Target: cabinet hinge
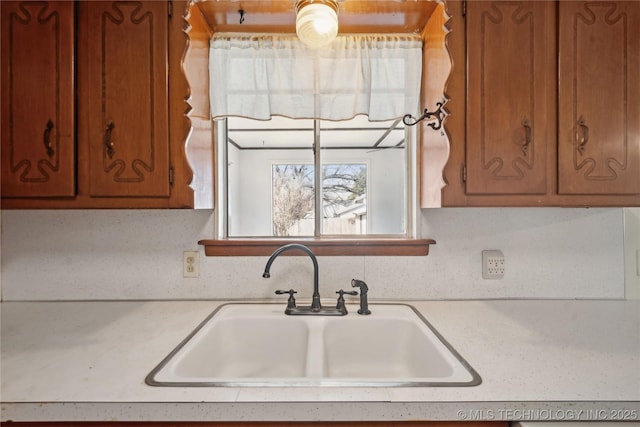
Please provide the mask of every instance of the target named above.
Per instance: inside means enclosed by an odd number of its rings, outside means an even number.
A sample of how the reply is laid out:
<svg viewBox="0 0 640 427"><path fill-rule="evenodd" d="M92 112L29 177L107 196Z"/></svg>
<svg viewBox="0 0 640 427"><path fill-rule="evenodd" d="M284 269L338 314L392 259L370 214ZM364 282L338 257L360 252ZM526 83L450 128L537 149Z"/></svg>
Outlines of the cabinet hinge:
<svg viewBox="0 0 640 427"><path fill-rule="evenodd" d="M462 16L464 17L466 16L467 6L467 0L463 0L462 3Z"/></svg>
<svg viewBox="0 0 640 427"><path fill-rule="evenodd" d="M467 177L467 170L466 165L462 165L462 181L466 183Z"/></svg>
<svg viewBox="0 0 640 427"><path fill-rule="evenodd" d="M167 8L168 12L168 17L170 18L172 17L173 9L173 2L172 0L168 0Z"/></svg>
<svg viewBox="0 0 640 427"><path fill-rule="evenodd" d="M174 182L174 169L175 168L171 167L169 169L169 182L170 186L173 186Z"/></svg>

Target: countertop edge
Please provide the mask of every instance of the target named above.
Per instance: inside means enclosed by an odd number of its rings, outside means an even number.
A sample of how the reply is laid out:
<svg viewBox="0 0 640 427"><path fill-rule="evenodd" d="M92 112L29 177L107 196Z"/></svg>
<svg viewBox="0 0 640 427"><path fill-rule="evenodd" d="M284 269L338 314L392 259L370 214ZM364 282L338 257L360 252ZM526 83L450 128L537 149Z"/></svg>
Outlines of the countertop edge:
<svg viewBox="0 0 640 427"><path fill-rule="evenodd" d="M111 421L144 422L167 421L175 422L210 421L224 422L243 421L271 421L275 422L298 421L352 421L636 421L640 420L640 401L514 401L486 402L236 402L232 403L212 402L127 402L36 402L2 403L2 415L0 420L4 422L47 421ZM296 416L287 416L292 411ZM327 412L335 415L327 417Z"/></svg>

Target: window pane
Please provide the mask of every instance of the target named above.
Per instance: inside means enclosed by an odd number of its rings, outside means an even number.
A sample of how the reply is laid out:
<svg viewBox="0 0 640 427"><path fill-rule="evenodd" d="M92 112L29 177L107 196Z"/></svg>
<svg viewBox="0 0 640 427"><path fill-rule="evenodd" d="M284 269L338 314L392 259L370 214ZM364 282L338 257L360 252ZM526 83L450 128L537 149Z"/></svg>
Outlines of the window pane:
<svg viewBox="0 0 640 427"><path fill-rule="evenodd" d="M320 129L321 157L324 175L323 190L323 234L332 235L403 235L406 231L406 195L405 186L407 177L405 131L402 121L369 122L365 116L358 116L352 120L339 122L322 121Z"/></svg>
<svg viewBox="0 0 640 427"><path fill-rule="evenodd" d="M272 170L272 202L273 236L314 236L314 207L315 203L314 166L301 164L275 164Z"/></svg>
<svg viewBox="0 0 640 427"><path fill-rule="evenodd" d="M336 235L342 234L353 235L367 234L367 163L345 163L323 164L323 193L322 197L323 203L323 234Z"/></svg>
<svg viewBox="0 0 640 427"><path fill-rule="evenodd" d="M273 166L279 164L313 165L313 120L295 120L275 117L268 121L261 121L238 118L228 118L227 158L228 180L228 236L233 237L273 237L275 226L272 208L273 196Z"/></svg>

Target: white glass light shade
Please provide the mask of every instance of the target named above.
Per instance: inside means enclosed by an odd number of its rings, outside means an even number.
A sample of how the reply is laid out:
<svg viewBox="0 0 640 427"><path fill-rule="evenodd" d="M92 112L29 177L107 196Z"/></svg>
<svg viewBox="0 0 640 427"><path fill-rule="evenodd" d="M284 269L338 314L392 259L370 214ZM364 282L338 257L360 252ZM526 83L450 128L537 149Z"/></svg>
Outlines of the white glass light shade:
<svg viewBox="0 0 640 427"><path fill-rule="evenodd" d="M333 41L337 35L338 29L337 3L332 0L313 1L307 0L299 0L296 6L296 32L300 40L308 46L312 48L319 48L327 45Z"/></svg>

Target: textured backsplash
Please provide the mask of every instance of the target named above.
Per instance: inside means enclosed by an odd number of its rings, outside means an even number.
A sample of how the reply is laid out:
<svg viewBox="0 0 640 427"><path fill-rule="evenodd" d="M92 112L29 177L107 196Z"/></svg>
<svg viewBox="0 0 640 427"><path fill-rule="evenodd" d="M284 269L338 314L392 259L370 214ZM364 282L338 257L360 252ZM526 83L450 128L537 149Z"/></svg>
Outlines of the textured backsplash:
<svg viewBox="0 0 640 427"><path fill-rule="evenodd" d="M206 258L196 241L213 236L213 211L173 210L114 210L6 211L2 213L2 300L182 299L274 298L275 288L296 288L300 299L310 298L312 285L312 266L308 257L281 257L274 264L270 281L261 277L267 257ZM447 208L422 211L422 235L437 240L428 257L320 257L320 289L323 299L335 299L335 290L348 288L352 277L363 279L369 284L371 299L566 298L624 298L624 277L623 208L577 209L553 208ZM483 280L481 276L481 253L482 249L501 249L506 258L506 272L503 280ZM200 250L200 278L182 278L182 252L186 250Z"/></svg>

